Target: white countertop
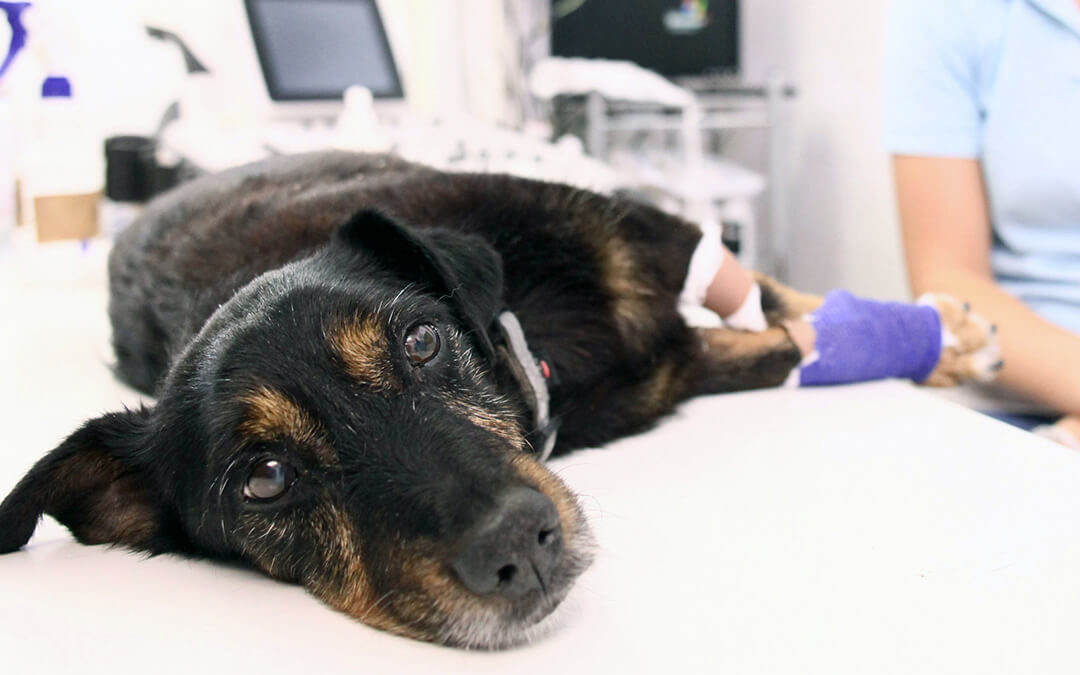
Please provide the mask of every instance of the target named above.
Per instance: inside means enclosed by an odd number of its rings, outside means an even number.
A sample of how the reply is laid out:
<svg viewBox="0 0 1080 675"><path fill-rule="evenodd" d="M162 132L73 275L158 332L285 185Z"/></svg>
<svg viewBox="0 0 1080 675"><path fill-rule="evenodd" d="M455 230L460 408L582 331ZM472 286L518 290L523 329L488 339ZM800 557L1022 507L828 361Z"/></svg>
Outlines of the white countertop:
<svg viewBox="0 0 1080 675"><path fill-rule="evenodd" d="M489 653L440 648L379 633L327 608L303 591L245 570L168 556L150 559L121 550L77 545L56 523L46 522L25 551L0 557L0 670L4 673L411 673L723 672L728 673L1080 673L1080 456L898 382L814 390L778 390L696 399L650 433L558 460L554 466L581 498L600 542L597 562L578 582L555 632L525 648ZM16 264L0 263L9 292L0 294L0 372L5 421L0 463L2 497L37 459L87 418L139 399L111 378L101 245L84 254L75 247L21 252Z"/></svg>

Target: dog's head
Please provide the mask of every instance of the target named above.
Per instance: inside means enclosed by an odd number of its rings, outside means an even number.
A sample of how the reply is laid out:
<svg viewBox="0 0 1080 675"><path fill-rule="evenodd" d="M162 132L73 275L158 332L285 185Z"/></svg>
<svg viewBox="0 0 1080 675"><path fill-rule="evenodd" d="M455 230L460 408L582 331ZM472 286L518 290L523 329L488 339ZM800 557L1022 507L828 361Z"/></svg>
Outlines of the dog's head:
<svg viewBox="0 0 1080 675"><path fill-rule="evenodd" d="M589 560L589 533L574 496L531 452L525 439L520 405L504 397L496 386L488 328L500 307L502 275L498 255L480 239L441 230L412 228L367 211L343 226L330 243L312 256L257 278L219 308L172 366L154 408L114 413L89 421L32 469L0 507L0 553L24 546L42 513L53 515L82 542L115 544L153 553L178 552L247 562L277 579L302 584L325 602L375 627L422 640L496 648L522 641L558 605Z"/></svg>

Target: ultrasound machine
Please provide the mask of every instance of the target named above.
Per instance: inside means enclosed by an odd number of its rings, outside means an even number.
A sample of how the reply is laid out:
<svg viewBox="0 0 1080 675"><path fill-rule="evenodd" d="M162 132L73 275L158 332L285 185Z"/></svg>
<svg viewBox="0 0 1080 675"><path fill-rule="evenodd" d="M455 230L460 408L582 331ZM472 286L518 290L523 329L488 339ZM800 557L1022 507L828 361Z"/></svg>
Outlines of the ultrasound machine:
<svg viewBox="0 0 1080 675"><path fill-rule="evenodd" d="M407 159L449 170L506 172L529 177L556 180L606 191L616 186L614 174L604 163L587 158L573 142L556 145L462 115L441 118L412 111L407 102L406 89L378 3L374 0L220 0L215 5L216 25L191 27L183 36L196 56L205 63L205 72L190 72L180 103L180 115L161 134L162 147L203 170L218 170L271 155L335 148L393 152ZM361 124L377 127L368 138L369 146L341 141L345 119L361 119ZM356 87L363 87L362 95L354 96Z"/></svg>

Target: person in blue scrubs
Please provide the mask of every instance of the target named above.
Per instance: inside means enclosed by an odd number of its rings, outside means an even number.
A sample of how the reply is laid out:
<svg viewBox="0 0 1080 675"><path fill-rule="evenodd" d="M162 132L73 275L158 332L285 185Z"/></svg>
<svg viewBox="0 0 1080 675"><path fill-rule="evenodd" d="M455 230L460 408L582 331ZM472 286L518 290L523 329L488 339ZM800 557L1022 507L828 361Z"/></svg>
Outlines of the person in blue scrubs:
<svg viewBox="0 0 1080 675"><path fill-rule="evenodd" d="M1005 366L998 381L1011 391L1040 403L1061 418L1051 430L1060 441L1080 448L1080 0L891 0L888 48L886 142L893 164L909 277L914 292L944 291L969 300L976 310L997 324Z"/></svg>

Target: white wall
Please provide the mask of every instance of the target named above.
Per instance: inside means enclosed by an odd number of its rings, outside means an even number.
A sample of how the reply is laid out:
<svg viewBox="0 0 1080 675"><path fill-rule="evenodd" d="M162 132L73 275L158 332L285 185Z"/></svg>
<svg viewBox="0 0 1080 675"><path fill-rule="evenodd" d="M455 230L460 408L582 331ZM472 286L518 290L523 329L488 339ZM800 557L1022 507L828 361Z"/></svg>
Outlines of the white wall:
<svg viewBox="0 0 1080 675"><path fill-rule="evenodd" d="M489 121L502 121L511 115L511 107L505 95L505 76L510 46L503 1L498 0L380 0L379 7L392 39L399 68L403 73L410 105L428 113L467 113Z"/></svg>
<svg viewBox="0 0 1080 675"><path fill-rule="evenodd" d="M378 0L378 4L411 105L421 111L440 114L468 113L487 120L500 121L514 116L514 108L505 97L506 67L512 63L503 0ZM132 6L145 21L180 32L196 51L221 53L218 43L229 40L213 31L222 16L236 14L243 0L110 0Z"/></svg>
<svg viewBox="0 0 1080 675"><path fill-rule="evenodd" d="M908 295L887 156L881 146L883 51L887 0L743 0L743 57L749 79L760 79L776 67L799 89L790 109L789 159L790 281L801 288L820 292L843 286L857 293L889 299L902 299ZM743 150L751 156L762 151L752 147Z"/></svg>

